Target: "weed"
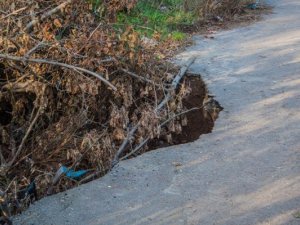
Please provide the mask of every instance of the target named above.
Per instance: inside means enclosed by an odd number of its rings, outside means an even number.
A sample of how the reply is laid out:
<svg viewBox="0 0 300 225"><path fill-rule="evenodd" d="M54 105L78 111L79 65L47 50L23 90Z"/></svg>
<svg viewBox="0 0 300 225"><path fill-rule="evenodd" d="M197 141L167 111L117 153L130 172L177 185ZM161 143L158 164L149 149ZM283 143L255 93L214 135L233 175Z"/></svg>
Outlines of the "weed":
<svg viewBox="0 0 300 225"><path fill-rule="evenodd" d="M176 31L173 31L171 35L172 39L176 41L181 41L185 39L186 35L184 33Z"/></svg>
<svg viewBox="0 0 300 225"><path fill-rule="evenodd" d="M185 34L178 29L179 25L192 25L195 19L195 17L192 13L183 11L181 6L183 1L181 0L166 0L158 2L156 1L151 2L144 0L139 0L135 8L128 13L124 12L118 13L117 20L115 27L121 28L128 25L134 27L135 30L142 35L149 37L153 37L153 35L159 31L161 39L164 39L171 36L174 40L181 40L185 38Z"/></svg>

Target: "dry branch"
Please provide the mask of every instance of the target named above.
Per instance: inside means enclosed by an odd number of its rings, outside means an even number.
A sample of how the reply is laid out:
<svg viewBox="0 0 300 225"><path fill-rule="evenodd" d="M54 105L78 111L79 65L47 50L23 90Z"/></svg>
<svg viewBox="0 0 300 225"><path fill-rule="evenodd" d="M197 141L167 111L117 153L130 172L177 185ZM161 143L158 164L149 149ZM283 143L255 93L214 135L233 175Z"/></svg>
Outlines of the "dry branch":
<svg viewBox="0 0 300 225"><path fill-rule="evenodd" d="M21 152L26 141L28 136L33 128L33 126L34 126L42 111L42 108L40 107L37 112L34 118L26 132L26 133L23 138L20 145L19 146L17 151L13 157L13 158L8 164L9 167L12 166L15 161Z"/></svg>
<svg viewBox="0 0 300 225"><path fill-rule="evenodd" d="M25 54L24 57L28 58L31 54L35 52L37 49L43 45L44 45L44 42L40 42L36 45Z"/></svg>
<svg viewBox="0 0 300 225"><path fill-rule="evenodd" d="M99 74L86 69L80 67L67 64L49 60L43 59L39 59L22 57L18 57L4 54L0 54L0 58L16 61L27 62L37 63L48 64L63 67L70 69L77 72L78 71L80 71L86 73L95 77L101 80L102 81L115 91L117 90L117 88L107 80L104 78Z"/></svg>
<svg viewBox="0 0 300 225"><path fill-rule="evenodd" d="M115 155L115 156L112 162L112 167L116 165L118 163L120 155L122 154L128 143L130 141L137 130L140 124L139 122L138 124L133 127L129 132L127 136L122 143L117 152Z"/></svg>
<svg viewBox="0 0 300 225"><path fill-rule="evenodd" d="M88 43L88 42L92 37L97 30L102 24L102 22L100 22L97 26L91 33L86 43ZM83 45L79 51L76 53L78 54L85 48L86 44L84 45Z"/></svg>
<svg viewBox="0 0 300 225"><path fill-rule="evenodd" d="M174 90L176 89L183 76L187 73L186 72L188 69L194 62L196 58L197 57L191 57L181 68L179 72L174 79L171 84L171 88ZM166 105L169 100L171 99L172 95L171 91L169 91L165 97L157 107L155 110L157 112Z"/></svg>
<svg viewBox="0 0 300 225"><path fill-rule="evenodd" d="M127 159L129 157L134 154L142 148L150 139L148 136L147 138L142 141L136 148L121 158L119 159L122 160Z"/></svg>
<svg viewBox="0 0 300 225"><path fill-rule="evenodd" d="M30 32L31 28L35 25L41 21L42 21L47 18L56 13L64 8L73 1L71 0L67 0L56 7L45 13L39 18L37 18L33 20L29 23L27 25L25 29L26 32Z"/></svg>
<svg viewBox="0 0 300 225"><path fill-rule="evenodd" d="M115 155L114 159L112 163L112 167L116 165L119 160L120 155L122 154L126 147L129 141L130 141L140 125L140 122L138 122L138 124L133 127L129 132L126 138L121 145ZM191 57L181 68L179 72L174 79L171 84L172 89L175 90L188 69L193 63L195 61L196 57ZM165 97L161 102L155 109L155 112L157 112L161 110L168 102L171 98L172 96L171 91L169 91ZM141 147L148 141L146 138L147 141L144 144L144 141L142 142L143 144ZM138 150L140 148L139 146Z"/></svg>
<svg viewBox="0 0 300 225"><path fill-rule="evenodd" d="M149 83L157 86L161 86L158 84L157 84L152 80L148 79L144 77L142 77L136 74L125 69L122 69L120 70L127 74L133 77L138 79Z"/></svg>
<svg viewBox="0 0 300 225"><path fill-rule="evenodd" d="M142 141L136 148L121 158L119 159L122 160L126 159L140 150L150 139L150 137L148 137ZM195 107L180 113L168 119L159 125L160 129L161 128L169 122L179 116L190 112L192 111L201 109L203 106L199 108L197 107Z"/></svg>
<svg viewBox="0 0 300 225"><path fill-rule="evenodd" d="M2 20L13 15L15 15L24 10L28 8L26 7L22 7L24 8L21 8L10 13L1 18L0 19L1 20Z"/></svg>
<svg viewBox="0 0 300 225"><path fill-rule="evenodd" d="M6 165L6 161L2 153L2 147L0 144L0 160L1 166L4 165Z"/></svg>

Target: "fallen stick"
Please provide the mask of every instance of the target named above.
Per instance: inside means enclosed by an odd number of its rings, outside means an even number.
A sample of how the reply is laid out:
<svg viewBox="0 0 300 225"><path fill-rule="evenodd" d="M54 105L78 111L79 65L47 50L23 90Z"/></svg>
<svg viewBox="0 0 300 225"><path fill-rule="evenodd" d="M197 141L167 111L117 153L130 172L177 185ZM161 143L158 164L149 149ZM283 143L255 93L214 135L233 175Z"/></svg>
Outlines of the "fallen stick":
<svg viewBox="0 0 300 225"><path fill-rule="evenodd" d="M120 70L127 74L133 77L138 79L149 83L157 86L161 86L160 85L155 83L154 81L138 75L125 69L122 69Z"/></svg>
<svg viewBox="0 0 300 225"><path fill-rule="evenodd" d="M45 42L39 42L39 43L27 52L24 56L26 58L27 58L33 53L40 47L45 44L43 43Z"/></svg>
<svg viewBox="0 0 300 225"><path fill-rule="evenodd" d="M142 141L136 148L121 158L119 159L122 160L123 160L129 157L141 149L150 139L150 137L148 137ZM197 107L195 107L180 113L168 119L159 125L159 128L161 128L169 122L179 116L187 113L192 111L201 109L203 106L199 108Z"/></svg>
<svg viewBox="0 0 300 225"><path fill-rule="evenodd" d="M196 58L197 57L191 57L181 68L179 72L174 79L171 84L171 89L175 90L180 82L182 78L186 73L186 72L191 65L192 65ZM171 91L169 91L165 97L157 107L155 110L155 112L157 112L162 108L165 106L172 96Z"/></svg>
<svg viewBox="0 0 300 225"><path fill-rule="evenodd" d="M89 39L85 42L88 43L91 38L97 30L102 24L102 20L98 25L92 32L88 38ZM82 46L78 52L77 50L77 54L78 54L85 48L86 44Z"/></svg>
<svg viewBox="0 0 300 225"><path fill-rule="evenodd" d="M124 156L119 159L122 160L126 159L137 152L139 150L148 142L150 138L148 137L142 141L136 148Z"/></svg>
<svg viewBox="0 0 300 225"><path fill-rule="evenodd" d="M56 7L47 12L43 14L42 15L40 18L37 18L33 20L29 23L26 26L25 30L26 32L30 32L31 28L35 25L54 14L66 7L66 6L72 2L72 0L67 0Z"/></svg>
<svg viewBox="0 0 300 225"><path fill-rule="evenodd" d="M178 85L188 69L193 63L195 61L196 57L191 57L181 68L179 72L174 79L171 84L171 88L172 88L161 102L155 109L155 111L156 113L160 111L168 102L171 98L172 96L171 91L176 89ZM122 154L126 147L128 143L133 136L137 130L140 124L140 122L138 122L129 132L127 136L119 148L112 162L112 166L110 167L113 167L118 163L120 155Z"/></svg>
<svg viewBox="0 0 300 225"><path fill-rule="evenodd" d="M21 8L10 13L1 18L0 17L0 21L10 16L15 15L24 10L28 8L26 7L22 7L24 8Z"/></svg>
<svg viewBox="0 0 300 225"><path fill-rule="evenodd" d="M79 181L79 184L85 183L92 180L93 179L97 177L102 173L104 172L99 171L95 171L95 172L85 177Z"/></svg>
<svg viewBox="0 0 300 225"><path fill-rule="evenodd" d="M2 153L2 145L0 145L0 164L1 162L0 166L6 165L6 161Z"/></svg>
<svg viewBox="0 0 300 225"><path fill-rule="evenodd" d="M115 155L115 156L112 162L112 166L110 167L113 167L118 163L119 159L120 156L126 147L128 143L133 136L134 134L137 130L140 124L138 121L137 125L134 126L129 132L127 136L122 143L117 152Z"/></svg>
<svg viewBox="0 0 300 225"><path fill-rule="evenodd" d="M95 77L102 81L116 92L117 88L107 80L99 74L83 68L67 64L49 60L43 59L34 58L20 57L13 56L4 54L0 54L0 58L16 61L27 62L37 63L48 64L63 67L70 69L76 72L80 71L86 73Z"/></svg>
<svg viewBox="0 0 300 225"><path fill-rule="evenodd" d="M8 163L8 167L11 167L21 152L25 143L26 140L37 120L40 115L40 114L42 110L42 108L40 107L37 112L34 118L26 132L22 140L20 145L19 146L17 151L13 157L13 159Z"/></svg>

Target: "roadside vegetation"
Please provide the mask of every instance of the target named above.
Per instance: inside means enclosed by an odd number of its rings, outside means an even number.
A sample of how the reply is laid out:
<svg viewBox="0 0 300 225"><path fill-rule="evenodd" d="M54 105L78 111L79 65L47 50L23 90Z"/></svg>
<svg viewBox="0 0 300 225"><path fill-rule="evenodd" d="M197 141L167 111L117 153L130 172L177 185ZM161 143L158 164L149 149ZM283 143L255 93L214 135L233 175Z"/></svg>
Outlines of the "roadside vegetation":
<svg viewBox="0 0 300 225"><path fill-rule="evenodd" d="M56 193L89 181L104 174L121 159L137 155L148 150L147 142L156 138L163 138L171 144L173 135L181 133L187 119L185 113L189 110L183 106L183 99L190 94L191 89L188 82L180 78L179 68L171 64L167 60L187 36L186 31L196 32L205 20L224 20L244 11L246 2L224 0L215 5L216 1L168 0L122 0L100 1L69 0L37 1L8 0L0 2L0 174L0 199L2 219L7 222L10 216L25 209L31 202L51 194Z"/></svg>
<svg viewBox="0 0 300 225"><path fill-rule="evenodd" d="M160 2L150 1L139 1L134 9L128 13L122 12L118 14L115 26L119 27L130 25L134 27L134 29L142 35L149 37L159 38L163 40L167 38L171 38L176 41L184 40L186 34L182 32L177 28L184 25L191 26L196 21L196 17L194 13L188 11L184 11L181 5L181 1L164 1Z"/></svg>

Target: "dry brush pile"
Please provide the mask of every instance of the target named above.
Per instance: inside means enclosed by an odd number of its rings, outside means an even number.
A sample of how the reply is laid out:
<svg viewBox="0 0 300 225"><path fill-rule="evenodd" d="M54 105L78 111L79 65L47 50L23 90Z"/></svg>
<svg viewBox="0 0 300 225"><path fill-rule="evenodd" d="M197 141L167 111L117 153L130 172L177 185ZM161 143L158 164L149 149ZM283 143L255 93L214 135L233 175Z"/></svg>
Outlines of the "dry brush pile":
<svg viewBox="0 0 300 225"><path fill-rule="evenodd" d="M122 157L144 151L148 140L164 135L170 138L171 133L180 133L184 119L182 100L189 92L189 88L183 83L179 84L187 67L183 67L178 74L178 69L155 56L163 54L164 46L145 46L138 35L130 26L123 30L116 30L107 22L114 13L134 6L134 1L113 1L107 6L108 18L99 18L92 13L90 4L83 0L57 0L53 1L33 0L28 1L14 0L0 1L0 158L1 162L0 173L1 208L4 217L23 208L33 198L39 198L71 187L89 180L104 173ZM73 171L85 170L86 174L80 178L62 175L61 165Z"/></svg>

